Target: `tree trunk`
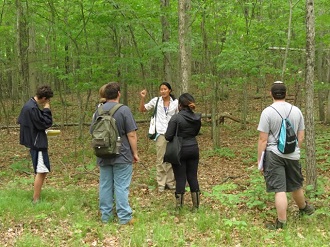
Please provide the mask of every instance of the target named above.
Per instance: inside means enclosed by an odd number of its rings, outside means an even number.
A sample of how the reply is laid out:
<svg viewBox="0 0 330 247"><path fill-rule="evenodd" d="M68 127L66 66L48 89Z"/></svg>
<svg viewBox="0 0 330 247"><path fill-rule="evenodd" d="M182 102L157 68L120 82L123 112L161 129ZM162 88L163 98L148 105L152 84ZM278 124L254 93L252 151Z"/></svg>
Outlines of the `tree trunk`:
<svg viewBox="0 0 330 247"><path fill-rule="evenodd" d="M17 32L16 40L17 52L17 56L18 80L17 95L19 95L22 97L18 97L23 101L20 103L24 104L31 95L29 95L29 90L28 57L28 52L27 54L28 48L28 26L26 22L27 16L25 15L23 3L19 0L16 0L16 4Z"/></svg>
<svg viewBox="0 0 330 247"><path fill-rule="evenodd" d="M181 92L188 92L189 88L189 83L191 75L191 64L190 33L189 22L190 18L189 17L190 13L189 12L191 7L190 4L191 4L190 0L180 0L179 3L179 43L180 65L180 76L181 88Z"/></svg>
<svg viewBox="0 0 330 247"><path fill-rule="evenodd" d="M29 79L30 83L29 88L29 94L30 96L34 95L35 92L38 85L37 76L37 70L36 66L37 56L36 47L35 34L35 30L33 24L30 24L29 33L29 45L28 54L29 74Z"/></svg>
<svg viewBox="0 0 330 247"><path fill-rule="evenodd" d="M325 122L326 124L330 124L330 90L327 90L323 93L325 94L325 98L327 98L327 102L326 100L324 101L328 103L327 104L325 114ZM326 70L326 76L325 83L329 84L330 82L330 54L328 53L327 52L327 57L324 59L326 60L325 64L327 69Z"/></svg>
<svg viewBox="0 0 330 247"><path fill-rule="evenodd" d="M287 43L286 47L285 52L283 63L282 70L281 79L283 82L285 73L286 68L286 64L289 50L290 46L291 36L292 16L293 8L292 0L289 0L289 17L288 26L287 39Z"/></svg>
<svg viewBox="0 0 330 247"><path fill-rule="evenodd" d="M318 56L317 57L317 61L316 65L318 74L318 80L322 82L324 82L324 73L323 64L323 44L319 44L317 51ZM325 92L323 89L319 89L318 92L318 104L319 116L319 120L323 122L325 121L325 116L324 101L326 100L325 97L326 97Z"/></svg>
<svg viewBox="0 0 330 247"><path fill-rule="evenodd" d="M161 4L161 15L162 35L162 40L163 46L167 46L166 45L170 40L170 25L168 19L167 14L170 4L170 0L160 0ZM172 82L171 60L170 52L164 50L163 55L163 66L164 80L170 83Z"/></svg>
<svg viewBox="0 0 330 247"><path fill-rule="evenodd" d="M326 109L325 122L326 124L330 124L330 90L327 90L327 105Z"/></svg>
<svg viewBox="0 0 330 247"><path fill-rule="evenodd" d="M306 115L305 119L306 131L306 165L307 169L306 174L307 180L306 178L307 185L312 185L314 190L318 189L317 188L317 172L316 168L315 145L315 141L314 118L314 80L315 58L315 28L314 5L314 0L306 0Z"/></svg>
<svg viewBox="0 0 330 247"><path fill-rule="evenodd" d="M212 102L212 108L211 112L212 116L212 134L213 144L213 148L216 149L220 148L221 143L220 142L220 128L217 123L218 115L218 108L217 99L219 98L218 94L218 90L219 86L218 82L215 79L213 87L214 91L212 97L213 95Z"/></svg>

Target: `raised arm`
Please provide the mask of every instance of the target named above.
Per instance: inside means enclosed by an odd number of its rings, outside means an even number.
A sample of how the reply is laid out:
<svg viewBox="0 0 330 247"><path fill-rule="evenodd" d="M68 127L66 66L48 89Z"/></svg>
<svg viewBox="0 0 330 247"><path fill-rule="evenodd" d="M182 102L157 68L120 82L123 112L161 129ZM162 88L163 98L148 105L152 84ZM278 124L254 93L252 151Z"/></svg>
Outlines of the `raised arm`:
<svg viewBox="0 0 330 247"><path fill-rule="evenodd" d="M140 101L139 110L141 112L145 112L146 110L145 105L144 107L145 102L145 98L147 94L147 90L145 89L141 91L140 94L141 97Z"/></svg>

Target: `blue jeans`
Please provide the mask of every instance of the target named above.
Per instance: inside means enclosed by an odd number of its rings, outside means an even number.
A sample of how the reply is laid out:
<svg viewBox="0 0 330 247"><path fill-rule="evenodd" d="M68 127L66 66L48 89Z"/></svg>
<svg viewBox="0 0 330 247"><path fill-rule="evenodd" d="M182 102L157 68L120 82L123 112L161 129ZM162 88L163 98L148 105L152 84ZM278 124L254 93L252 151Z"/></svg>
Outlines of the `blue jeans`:
<svg viewBox="0 0 330 247"><path fill-rule="evenodd" d="M117 215L119 219L119 224L126 224L131 220L132 216L132 210L129 204L128 198L129 192L129 188L131 181L133 168L132 164L113 164L115 165L104 166L100 166L99 196L100 204L101 218L102 222L107 222L113 219L113 205L115 201Z"/></svg>

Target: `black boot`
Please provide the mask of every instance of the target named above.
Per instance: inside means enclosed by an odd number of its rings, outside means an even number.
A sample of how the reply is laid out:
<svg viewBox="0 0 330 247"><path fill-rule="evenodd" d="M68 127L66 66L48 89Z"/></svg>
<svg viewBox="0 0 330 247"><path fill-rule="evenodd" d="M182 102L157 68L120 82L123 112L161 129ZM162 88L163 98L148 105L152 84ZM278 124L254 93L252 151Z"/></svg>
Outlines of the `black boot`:
<svg viewBox="0 0 330 247"><path fill-rule="evenodd" d="M199 208L200 200L200 193L199 191L197 192L191 192L192 201L193 205L193 210L195 210Z"/></svg>
<svg viewBox="0 0 330 247"><path fill-rule="evenodd" d="M182 193L175 193L176 203L176 208L179 209L183 207L184 199L184 194Z"/></svg>

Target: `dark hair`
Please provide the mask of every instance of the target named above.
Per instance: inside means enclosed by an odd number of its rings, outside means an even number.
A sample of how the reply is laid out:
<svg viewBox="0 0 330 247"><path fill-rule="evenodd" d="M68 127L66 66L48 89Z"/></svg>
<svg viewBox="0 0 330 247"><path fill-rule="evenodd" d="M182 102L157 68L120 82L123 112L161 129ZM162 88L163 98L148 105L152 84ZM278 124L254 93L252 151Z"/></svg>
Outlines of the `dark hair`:
<svg viewBox="0 0 330 247"><path fill-rule="evenodd" d="M192 110L196 109L195 108L195 100L193 96L188 93L183 93L185 94L180 95L179 100L179 104L183 110L183 108L184 108Z"/></svg>
<svg viewBox="0 0 330 247"><path fill-rule="evenodd" d="M104 89L104 95L107 100L112 100L117 98L118 96L119 91L120 93L120 87L119 83L115 82L110 82L107 84L106 85Z"/></svg>
<svg viewBox="0 0 330 247"><path fill-rule="evenodd" d="M272 96L275 100L285 99L286 95L286 87L282 81L278 81L274 82L271 88L271 92Z"/></svg>
<svg viewBox="0 0 330 247"><path fill-rule="evenodd" d="M36 95L38 99L43 99L41 98L46 97L46 99L50 99L54 95L52 90L50 86L48 85L44 85L37 88L37 90Z"/></svg>
<svg viewBox="0 0 330 247"><path fill-rule="evenodd" d="M163 85L167 87L171 92L173 91L171 85L167 82L162 82L159 87L159 88ZM174 101L176 99L174 95L171 93L170 92L170 96Z"/></svg>

